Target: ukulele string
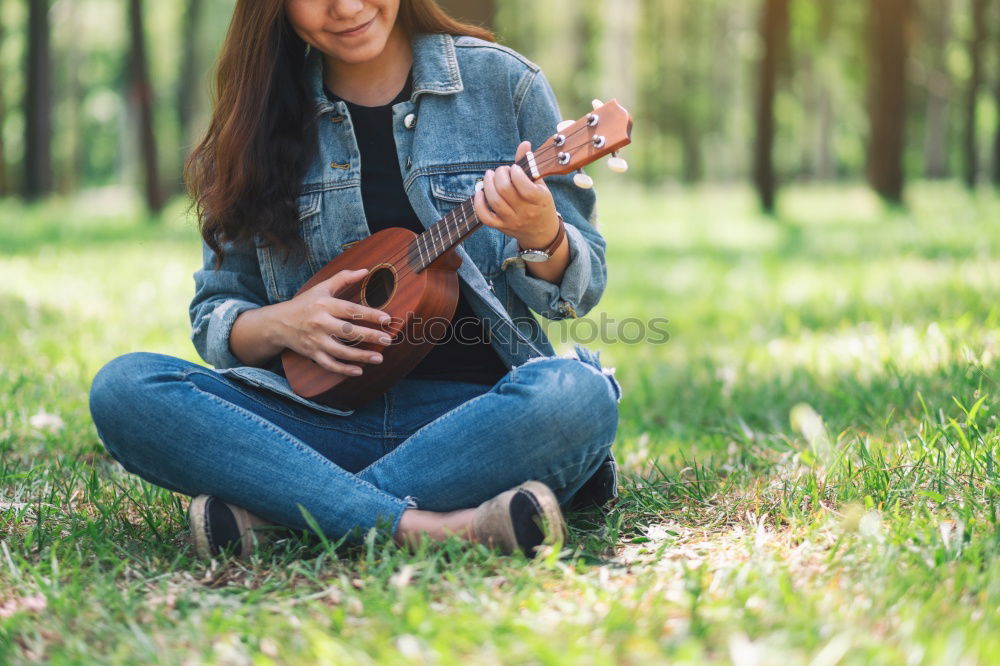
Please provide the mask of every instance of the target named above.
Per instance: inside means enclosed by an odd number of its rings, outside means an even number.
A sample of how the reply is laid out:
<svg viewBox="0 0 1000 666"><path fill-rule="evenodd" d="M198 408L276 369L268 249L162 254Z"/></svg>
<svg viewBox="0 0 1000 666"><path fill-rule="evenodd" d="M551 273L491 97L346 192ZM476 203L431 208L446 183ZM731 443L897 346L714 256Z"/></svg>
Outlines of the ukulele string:
<svg viewBox="0 0 1000 666"><path fill-rule="evenodd" d="M566 151L557 151L558 147L553 144L546 146L534 153L536 158L536 167L542 167L559 160L559 152L573 153L583 147L587 142L570 147L566 146ZM381 263L395 266L408 256L413 253L414 245L421 242L420 238L439 223L437 223L420 234L403 249L385 259ZM395 274L397 280L404 278L416 271L408 261ZM350 295L354 296L360 295L361 289L359 284L355 283L348 291L342 292L346 296ZM584 125L566 136L567 142L579 133L587 130L590 125ZM457 221L457 217L453 211L463 208L467 202L471 201L471 197L451 210L445 217L451 216ZM433 253L437 250L437 243L430 236L432 245L426 249ZM523 157L514 163L523 168L529 165ZM555 150L557 155L550 157L545 155ZM417 254L422 257L423 253L417 247ZM448 229L449 244L452 230ZM480 223L473 210L476 223ZM469 219L465 219L462 224L467 223Z"/></svg>
<svg viewBox="0 0 1000 666"><path fill-rule="evenodd" d="M553 144L543 148L536 154L536 166L546 165L559 159L558 149L555 156L538 160L537 156L545 152L559 148ZM590 126L586 124L565 137L567 142L576 135L587 130ZM564 152L572 153L586 145L589 141L581 143L565 150Z"/></svg>
<svg viewBox="0 0 1000 666"><path fill-rule="evenodd" d="M536 162L536 167L541 166L545 166L559 159L559 150L553 158L547 155L558 148L553 143L535 152ZM578 134L587 130L590 126L586 124L565 136L567 142ZM409 247L407 249L397 254L385 263L394 263L400 260L411 251ZM513 163L521 167L527 173L528 164L526 158L523 157ZM565 152L571 153L575 152L584 146L586 142L571 147L567 147ZM449 244L451 241L451 229L448 229ZM437 250L436 246L432 246L425 249L432 250ZM431 229L429 227L425 232L421 232L418 238ZM423 254L418 247L418 254ZM431 235L431 243L435 243ZM463 202L459 205L462 206L467 202ZM467 220L462 221L467 223ZM466 200L468 202L471 198Z"/></svg>
<svg viewBox="0 0 1000 666"><path fill-rule="evenodd" d="M415 239L403 249L383 262L394 265L416 249L419 256L423 257L423 250L419 247L413 248L416 243L423 243L420 239L424 233L430 232L430 228ZM536 166L544 166L559 159L558 153L553 157L546 156L558 147L549 145L535 153L536 157ZM397 273L397 279L407 276L415 270L407 262ZM432 246L423 248L433 254L438 253L438 244L433 238L433 234L429 236ZM590 126L585 125L566 136L567 141L586 129ZM567 147L566 152L574 153L587 143L582 143L571 147ZM514 163L523 168L529 165L524 157ZM451 244L452 233L454 228L444 227L447 231L448 239L447 243ZM464 207L472 199L468 199L453 210L457 210ZM457 216L450 210L449 214L457 221ZM462 210L462 216L466 216L466 211ZM465 219L462 223L467 224L469 219ZM444 240L439 231L439 237ZM476 224L480 223L476 218Z"/></svg>
<svg viewBox="0 0 1000 666"><path fill-rule="evenodd" d="M418 256L423 257L423 251L417 244L422 243L421 238L423 234L431 232L433 225L419 235L404 248L382 261L382 263L389 264L394 266L401 262L406 256L412 254L416 250ZM554 157L544 157L557 147L553 145L549 145L535 153L536 157L536 166L544 166L558 159L558 154ZM417 271L408 261L396 271L395 276L396 281L404 278ZM433 233L427 238L430 238L431 247L423 247L431 254L441 254L438 244L433 238ZM447 214L452 216L453 220L458 221L454 211L465 207L471 198L460 204ZM586 129L590 126L586 125L567 135L567 141ZM566 148L566 152L572 153L583 147L587 143L583 143ZM524 157L514 163L524 168L528 165ZM452 228L444 227L447 231L448 239L447 243L451 244ZM473 209L472 214L478 225L480 223ZM468 212L463 210L461 215L465 216ZM469 220L465 219L462 224L467 224ZM543 156L540 160L537 156ZM445 240L442 235L441 240ZM423 266L421 270L427 267Z"/></svg>
<svg viewBox="0 0 1000 666"><path fill-rule="evenodd" d="M543 167L555 161L559 161L559 154L558 147L550 144L535 152L536 162L536 168L540 166ZM527 175L529 164L525 156L513 163L522 168ZM572 146L567 146L565 152L570 153L574 153L590 142L588 141ZM585 132L589 126L585 125L566 136L566 141L568 141L581 132ZM438 253L438 248L436 244L427 249L433 253ZM545 156L553 150L556 150L556 154L553 158ZM450 228L448 231L448 242L450 245L452 234ZM471 198L459 205L464 206ZM435 243L431 234L431 243ZM476 217L476 224L480 223ZM475 216L474 209L471 213ZM422 253L418 247L418 252ZM466 212L463 212L463 218Z"/></svg>
<svg viewBox="0 0 1000 666"><path fill-rule="evenodd" d="M405 247L379 262L381 264L387 264L395 266L408 256L414 253L414 245L423 233L430 232L429 228L419 234L410 242ZM408 262L395 272L397 279L404 277L415 271ZM467 200L458 205L441 219L451 217L457 220L457 216L452 212L463 206L470 200ZM422 257L422 254L418 248L415 253ZM425 248L432 251L435 247ZM450 239L451 234L449 231L448 235ZM464 221L467 223L468 219Z"/></svg>

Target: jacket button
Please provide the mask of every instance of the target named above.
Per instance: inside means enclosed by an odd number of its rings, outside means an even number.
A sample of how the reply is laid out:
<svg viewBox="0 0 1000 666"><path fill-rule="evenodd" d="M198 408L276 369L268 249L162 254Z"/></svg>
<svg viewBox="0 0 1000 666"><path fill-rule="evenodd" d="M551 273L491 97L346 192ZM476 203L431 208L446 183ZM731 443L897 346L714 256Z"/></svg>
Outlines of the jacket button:
<svg viewBox="0 0 1000 666"><path fill-rule="evenodd" d="M416 123L416 115L412 113L409 114L404 117L404 126L408 129L413 129Z"/></svg>

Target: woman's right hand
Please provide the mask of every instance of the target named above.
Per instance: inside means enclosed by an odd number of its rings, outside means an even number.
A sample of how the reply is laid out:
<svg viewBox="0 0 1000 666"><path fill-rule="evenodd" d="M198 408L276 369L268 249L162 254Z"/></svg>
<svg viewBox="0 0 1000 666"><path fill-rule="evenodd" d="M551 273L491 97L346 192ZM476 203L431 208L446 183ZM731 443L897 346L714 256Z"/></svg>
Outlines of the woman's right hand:
<svg viewBox="0 0 1000 666"><path fill-rule="evenodd" d="M366 269L342 271L287 301L242 313L234 323L230 337L230 347L235 355L247 364L258 365L287 348L311 359L330 372L354 376L362 374L361 364L382 362L382 354L351 345L362 341L384 346L391 344L391 336L379 327L391 321L390 315L382 311L335 297L347 286L363 279L367 273ZM359 324L366 321L376 329Z"/></svg>

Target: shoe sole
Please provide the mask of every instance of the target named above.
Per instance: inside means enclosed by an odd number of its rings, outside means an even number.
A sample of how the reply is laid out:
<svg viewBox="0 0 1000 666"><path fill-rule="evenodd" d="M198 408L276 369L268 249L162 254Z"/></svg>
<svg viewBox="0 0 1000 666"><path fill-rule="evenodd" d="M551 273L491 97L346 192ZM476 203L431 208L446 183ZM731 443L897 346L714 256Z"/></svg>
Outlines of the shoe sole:
<svg viewBox="0 0 1000 666"><path fill-rule="evenodd" d="M209 527L207 519L207 503L210 497L209 495L199 495L191 500L188 511L190 530L196 554L201 558L208 559L212 557L211 546L209 535Z"/></svg>
<svg viewBox="0 0 1000 666"><path fill-rule="evenodd" d="M543 544L551 545L557 541L565 544L568 534L567 527L561 510L554 494L548 486L538 481L529 481L519 485L518 490L524 490L531 494L538 509L541 514L543 523L540 527L545 535Z"/></svg>

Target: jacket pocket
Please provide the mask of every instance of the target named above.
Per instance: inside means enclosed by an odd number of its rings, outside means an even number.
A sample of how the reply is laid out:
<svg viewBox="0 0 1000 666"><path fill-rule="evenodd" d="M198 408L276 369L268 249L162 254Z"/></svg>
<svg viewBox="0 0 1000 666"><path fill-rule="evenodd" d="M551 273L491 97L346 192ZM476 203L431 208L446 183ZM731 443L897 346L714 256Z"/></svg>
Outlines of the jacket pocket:
<svg viewBox="0 0 1000 666"><path fill-rule="evenodd" d="M285 249L266 245L258 238L257 252L263 278L270 302L279 302L289 300L305 282L322 267L319 258L324 250L321 226L322 191L314 191L300 195L297 199L299 227L304 246L297 251L286 251Z"/></svg>
<svg viewBox="0 0 1000 666"><path fill-rule="evenodd" d="M439 209L444 208L446 213L455 204L460 203L472 196L475 191L476 183L482 181L484 173L478 172L454 173L443 173L435 174L430 177L431 183L431 191L436 200L446 203L439 205Z"/></svg>
<svg viewBox="0 0 1000 666"><path fill-rule="evenodd" d="M322 191L313 191L299 196L298 200L299 218L300 222L318 215L321 209L322 195Z"/></svg>

